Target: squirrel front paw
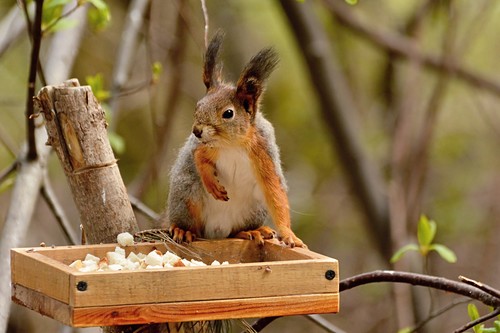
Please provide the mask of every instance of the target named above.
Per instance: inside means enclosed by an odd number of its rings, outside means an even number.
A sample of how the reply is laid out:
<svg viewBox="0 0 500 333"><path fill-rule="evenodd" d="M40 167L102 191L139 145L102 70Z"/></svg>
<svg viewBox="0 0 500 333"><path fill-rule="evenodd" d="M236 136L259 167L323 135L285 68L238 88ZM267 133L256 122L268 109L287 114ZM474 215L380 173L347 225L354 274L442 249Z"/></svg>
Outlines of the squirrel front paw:
<svg viewBox="0 0 500 333"><path fill-rule="evenodd" d="M226 201L230 200L225 189L223 185L222 185L217 181L215 182L209 182L205 184L206 190L217 200Z"/></svg>

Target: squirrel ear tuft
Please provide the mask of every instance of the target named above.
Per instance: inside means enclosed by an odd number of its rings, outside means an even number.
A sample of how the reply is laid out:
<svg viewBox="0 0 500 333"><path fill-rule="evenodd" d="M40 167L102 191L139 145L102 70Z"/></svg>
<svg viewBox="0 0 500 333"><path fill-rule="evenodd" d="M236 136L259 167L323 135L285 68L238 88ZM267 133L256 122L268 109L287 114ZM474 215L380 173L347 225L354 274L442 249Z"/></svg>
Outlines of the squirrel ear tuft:
<svg viewBox="0 0 500 333"><path fill-rule="evenodd" d="M203 77L203 81L207 89L208 90L220 84L222 80L221 71L221 66L217 62L221 47L224 37L224 33L220 28L215 34L211 40L207 48L204 59Z"/></svg>
<svg viewBox="0 0 500 333"><path fill-rule="evenodd" d="M273 48L266 48L257 53L249 62L244 69L238 81L237 86L236 96L242 104L247 112L250 113L253 119L257 109L260 97L265 89L265 82L269 76L276 67L279 61L279 57Z"/></svg>

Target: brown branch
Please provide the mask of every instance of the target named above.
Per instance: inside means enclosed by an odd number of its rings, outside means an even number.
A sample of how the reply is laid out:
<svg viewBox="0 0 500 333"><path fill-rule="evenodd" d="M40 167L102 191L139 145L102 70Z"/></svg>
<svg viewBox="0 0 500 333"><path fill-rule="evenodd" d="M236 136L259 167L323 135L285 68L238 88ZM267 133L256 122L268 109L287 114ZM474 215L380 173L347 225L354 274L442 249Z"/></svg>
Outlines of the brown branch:
<svg viewBox="0 0 500 333"><path fill-rule="evenodd" d="M454 331L454 333L461 333L466 331L471 328L488 320L500 314L500 306L493 311L473 321Z"/></svg>
<svg viewBox="0 0 500 333"><path fill-rule="evenodd" d="M388 213L388 204L384 194L383 182L378 170L368 158L368 154L362 144L355 120L352 116L356 109L354 99L343 74L335 53L330 50L331 42L313 11L310 2L300 3L296 1L280 0L281 5L287 17L298 44L303 53L313 86L317 92L323 118L335 145L340 160L346 173L352 189L356 194L365 216L365 221L378 248L383 257L390 258L391 252L390 243L385 240L389 234Z"/></svg>
<svg viewBox="0 0 500 333"><path fill-rule="evenodd" d="M500 298L500 291L490 286L463 276L459 276L459 280L469 285L473 286L486 292L498 298Z"/></svg>
<svg viewBox="0 0 500 333"><path fill-rule="evenodd" d="M54 191L48 176L45 173L43 181L43 184L41 188L41 193L43 198L49 207L57 221L62 230L68 244L74 245L79 244L80 239L71 228L71 225Z"/></svg>
<svg viewBox="0 0 500 333"><path fill-rule="evenodd" d="M17 161L14 161L12 164L0 172L0 184L4 182L10 174L14 173L16 170L18 165Z"/></svg>
<svg viewBox="0 0 500 333"><path fill-rule="evenodd" d="M27 158L29 160L35 160L37 157L37 153L35 139L35 125L34 120L32 117L34 113L33 98L35 96L36 78L39 60L39 55L42 36L42 31L41 27L42 23L42 16L44 0L36 0L35 20L33 26L33 42L30 65L28 83L28 89L26 103L26 114L27 136L28 147Z"/></svg>
<svg viewBox="0 0 500 333"><path fill-rule="evenodd" d="M450 292L477 300L489 306L495 307L500 307L500 298L477 288L464 283L444 278L420 274L404 272L379 270L358 275L342 280L339 285L340 292L347 290L366 284L384 282L406 283L412 285L428 287L439 290Z"/></svg>
<svg viewBox="0 0 500 333"><path fill-rule="evenodd" d="M392 52L398 56L419 61L423 65L431 69L439 71L446 71L467 83L478 88L486 90L500 97L500 83L480 75L471 70L459 65L456 63L450 63L447 59L434 55L424 53L412 42L399 34L380 30L375 24L369 25L363 22L354 15L348 6L337 0L323 0L327 6L336 17L338 21L351 29L377 46L382 47Z"/></svg>
<svg viewBox="0 0 500 333"><path fill-rule="evenodd" d="M134 210L135 210L154 221L158 221L160 217L159 215L137 198L136 197L129 194L129 199Z"/></svg>

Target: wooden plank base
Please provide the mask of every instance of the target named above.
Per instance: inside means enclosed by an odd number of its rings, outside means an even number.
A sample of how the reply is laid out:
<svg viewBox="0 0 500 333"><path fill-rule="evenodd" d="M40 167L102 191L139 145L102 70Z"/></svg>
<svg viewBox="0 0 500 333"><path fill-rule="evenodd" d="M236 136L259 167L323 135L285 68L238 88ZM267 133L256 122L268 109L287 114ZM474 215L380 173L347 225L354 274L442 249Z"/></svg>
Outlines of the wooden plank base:
<svg viewBox="0 0 500 333"><path fill-rule="evenodd" d="M37 292L18 285L13 285L13 300L18 303L73 327L86 327L175 322L266 317L270 316L297 315L315 313L335 313L339 311L339 293L334 293L271 297L250 298L226 300L166 303L97 307L73 308Z"/></svg>

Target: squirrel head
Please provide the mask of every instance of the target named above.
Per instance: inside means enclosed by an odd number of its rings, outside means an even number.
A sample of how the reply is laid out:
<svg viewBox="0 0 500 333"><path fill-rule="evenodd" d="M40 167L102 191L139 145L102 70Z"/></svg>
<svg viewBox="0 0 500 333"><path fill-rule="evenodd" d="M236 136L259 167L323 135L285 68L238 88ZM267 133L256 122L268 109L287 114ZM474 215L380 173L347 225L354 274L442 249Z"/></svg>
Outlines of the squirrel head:
<svg viewBox="0 0 500 333"><path fill-rule="evenodd" d="M222 66L217 62L224 36L223 32L219 29L208 45L204 60L203 81L207 89L206 95L197 103L194 116L193 134L203 143L214 145L233 144L245 139L254 122L264 90L267 79L278 63L279 59L273 48L266 48L257 53L244 68L236 84L224 82L221 71Z"/></svg>

